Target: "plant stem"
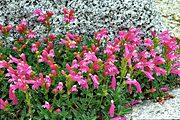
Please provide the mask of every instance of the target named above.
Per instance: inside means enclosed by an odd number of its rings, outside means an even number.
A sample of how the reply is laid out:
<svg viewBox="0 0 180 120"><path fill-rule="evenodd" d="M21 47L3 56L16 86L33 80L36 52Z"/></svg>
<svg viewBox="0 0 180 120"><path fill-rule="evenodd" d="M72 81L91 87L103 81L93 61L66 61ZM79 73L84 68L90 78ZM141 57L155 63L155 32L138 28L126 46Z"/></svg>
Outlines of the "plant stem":
<svg viewBox="0 0 180 120"><path fill-rule="evenodd" d="M33 115L32 112L31 103L30 96L30 92L26 91L25 90L26 97L26 101L29 108L28 107L28 111L30 115L30 120L32 120Z"/></svg>

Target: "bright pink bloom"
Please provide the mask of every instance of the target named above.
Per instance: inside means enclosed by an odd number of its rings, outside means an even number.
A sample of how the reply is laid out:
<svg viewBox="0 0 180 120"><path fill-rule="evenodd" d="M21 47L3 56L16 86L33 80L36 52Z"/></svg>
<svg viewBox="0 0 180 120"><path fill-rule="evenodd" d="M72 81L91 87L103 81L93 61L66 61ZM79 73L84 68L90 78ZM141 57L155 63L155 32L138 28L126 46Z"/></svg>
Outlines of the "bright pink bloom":
<svg viewBox="0 0 180 120"><path fill-rule="evenodd" d="M52 90L55 92L59 92L63 90L63 83L61 82L59 82L57 87L54 89Z"/></svg>
<svg viewBox="0 0 180 120"><path fill-rule="evenodd" d="M151 39L147 38L144 40L145 47L146 46L150 48L154 47L153 46L153 41Z"/></svg>
<svg viewBox="0 0 180 120"><path fill-rule="evenodd" d="M44 105L42 105L42 107L47 109L50 110L52 109L51 104L50 106L49 102L46 101Z"/></svg>
<svg viewBox="0 0 180 120"><path fill-rule="evenodd" d="M9 92L9 97L12 101L14 105L17 105L18 103L18 99L16 98L15 91L17 89L15 85L10 85Z"/></svg>
<svg viewBox="0 0 180 120"><path fill-rule="evenodd" d="M80 70L83 72L81 73L85 72L84 73L88 72L90 68L89 69L88 64L91 62L86 60L82 60L79 62Z"/></svg>
<svg viewBox="0 0 180 120"><path fill-rule="evenodd" d="M70 92L78 92L77 86L75 85L74 84L70 90Z"/></svg>
<svg viewBox="0 0 180 120"><path fill-rule="evenodd" d="M114 75L112 78L111 87L114 91L116 88L116 77Z"/></svg>
<svg viewBox="0 0 180 120"><path fill-rule="evenodd" d="M109 110L109 114L111 118L112 117L114 116L115 107L114 102L115 101L111 100L111 106Z"/></svg>
<svg viewBox="0 0 180 120"><path fill-rule="evenodd" d="M6 110L8 108L6 108L9 104L10 103L6 100L7 101L2 101L4 100L0 98L0 109L2 110Z"/></svg>
<svg viewBox="0 0 180 120"><path fill-rule="evenodd" d="M156 67L155 65L154 70L157 76L162 75L166 75L166 70L162 68L158 67Z"/></svg>
<svg viewBox="0 0 180 120"><path fill-rule="evenodd" d="M56 110L57 113L61 112L61 109L59 108L57 109Z"/></svg>
<svg viewBox="0 0 180 120"><path fill-rule="evenodd" d="M150 82L151 81L154 79L153 74L151 71L143 71L148 78Z"/></svg>
<svg viewBox="0 0 180 120"><path fill-rule="evenodd" d="M106 28L102 28L100 32L96 32L95 35L95 40L98 40L98 47L100 44L100 40L104 38L105 39L109 38L108 37L107 33L107 29Z"/></svg>
<svg viewBox="0 0 180 120"><path fill-rule="evenodd" d="M160 87L160 88L163 92L167 92L169 89L170 88L164 87Z"/></svg>
<svg viewBox="0 0 180 120"><path fill-rule="evenodd" d="M118 74L119 74L119 72L116 66L111 62L106 62L105 65L105 72L104 70L106 76L107 75L114 76Z"/></svg>
<svg viewBox="0 0 180 120"><path fill-rule="evenodd" d="M179 76L180 76L180 68L179 70L180 66L180 62L178 62L174 64L171 66L171 73L176 74Z"/></svg>
<svg viewBox="0 0 180 120"><path fill-rule="evenodd" d="M98 88L99 84L99 77L96 75L90 75L92 79L94 84L94 88Z"/></svg>
<svg viewBox="0 0 180 120"><path fill-rule="evenodd" d="M24 20L21 20L20 24L16 27L16 30L21 34L25 34L27 31L27 23L26 19L22 19Z"/></svg>
<svg viewBox="0 0 180 120"><path fill-rule="evenodd" d="M65 6L63 9L64 15L64 22L69 23L74 21L75 19L74 10L72 8L69 12L68 10Z"/></svg>
<svg viewBox="0 0 180 120"><path fill-rule="evenodd" d="M88 84L88 80L86 79L84 80L82 79L78 81L78 85L79 84L81 88L86 89L90 88L89 87Z"/></svg>
<svg viewBox="0 0 180 120"><path fill-rule="evenodd" d="M97 61L98 60L94 52L89 52L84 54L85 58L85 60L87 60L90 61L88 60L93 61Z"/></svg>
<svg viewBox="0 0 180 120"><path fill-rule="evenodd" d="M122 116L118 116L111 119L112 120L126 120L126 117Z"/></svg>
<svg viewBox="0 0 180 120"><path fill-rule="evenodd" d="M0 68L8 68L9 66L9 65L5 60L1 60L3 61L0 61Z"/></svg>
<svg viewBox="0 0 180 120"><path fill-rule="evenodd" d="M32 30L29 30L27 35L26 38L31 39L36 37L36 33Z"/></svg>
<svg viewBox="0 0 180 120"><path fill-rule="evenodd" d="M33 43L31 44L32 48L31 46L31 51L34 52L38 50L38 49L35 43Z"/></svg>
<svg viewBox="0 0 180 120"><path fill-rule="evenodd" d="M127 79L126 84L130 85L128 86L128 90L131 94L132 93L132 89L131 85L133 84L136 88L136 92L139 93L141 93L142 92L141 87L138 81L134 80L128 80Z"/></svg>

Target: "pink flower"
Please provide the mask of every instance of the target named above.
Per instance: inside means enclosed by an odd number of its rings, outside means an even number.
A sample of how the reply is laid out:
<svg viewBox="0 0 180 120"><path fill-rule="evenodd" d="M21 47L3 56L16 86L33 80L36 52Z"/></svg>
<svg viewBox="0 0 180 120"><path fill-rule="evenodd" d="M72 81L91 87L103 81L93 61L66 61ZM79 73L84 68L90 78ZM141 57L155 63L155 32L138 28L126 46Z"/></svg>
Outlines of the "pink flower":
<svg viewBox="0 0 180 120"><path fill-rule="evenodd" d="M1 60L3 61L0 61L0 68L8 68L9 66L9 65L5 60Z"/></svg>
<svg viewBox="0 0 180 120"><path fill-rule="evenodd" d="M10 85L9 93L9 97L13 102L14 105L17 105L18 103L18 99L16 98L15 91L17 89L15 85Z"/></svg>
<svg viewBox="0 0 180 120"><path fill-rule="evenodd" d="M68 9L65 7L63 8L64 16L64 22L69 23L74 21L75 20L74 11L72 8L68 13Z"/></svg>
<svg viewBox="0 0 180 120"><path fill-rule="evenodd" d="M96 32L95 35L95 39L98 40L98 47L100 45L100 41L102 38L107 39L108 37L107 33L107 29L106 28L102 28L100 32Z"/></svg>
<svg viewBox="0 0 180 120"><path fill-rule="evenodd" d="M9 103L6 99L6 101L2 101L4 100L0 98L0 109L2 110L6 110L8 105L9 105Z"/></svg>
<svg viewBox="0 0 180 120"><path fill-rule="evenodd" d="M158 67L156 67L155 65L154 70L157 76L162 75L166 75L166 70L162 68Z"/></svg>
<svg viewBox="0 0 180 120"><path fill-rule="evenodd" d="M167 92L169 89L170 88L164 87L160 87L160 88L163 92Z"/></svg>
<svg viewBox="0 0 180 120"><path fill-rule="evenodd" d="M57 109L56 110L57 113L61 112L61 109L59 108Z"/></svg>
<svg viewBox="0 0 180 120"><path fill-rule="evenodd" d="M20 24L16 27L16 30L21 34L25 34L27 31L27 23L26 19L22 19L24 20L21 20Z"/></svg>
<svg viewBox="0 0 180 120"><path fill-rule="evenodd" d="M86 79L84 80L82 79L78 81L78 85L79 84L81 88L88 89L89 88L88 84L88 80Z"/></svg>
<svg viewBox="0 0 180 120"><path fill-rule="evenodd" d="M171 66L171 73L176 74L179 76L180 76L180 68L179 70L180 66L180 62L178 62L174 64Z"/></svg>
<svg viewBox="0 0 180 120"><path fill-rule="evenodd" d="M114 102L115 101L111 100L111 106L109 110L109 114L111 118L112 117L114 116L115 107Z"/></svg>
<svg viewBox="0 0 180 120"><path fill-rule="evenodd" d="M38 50L38 49L35 43L33 43L31 44L32 48L31 46L31 51L34 52Z"/></svg>
<svg viewBox="0 0 180 120"><path fill-rule="evenodd" d="M52 90L55 92L59 92L63 90L63 83L61 82L59 82L57 87L54 89Z"/></svg>
<svg viewBox="0 0 180 120"><path fill-rule="evenodd" d="M112 78L111 87L114 91L116 88L116 79L114 75Z"/></svg>
<svg viewBox="0 0 180 120"><path fill-rule="evenodd" d="M42 105L42 107L47 109L50 110L52 109L51 104L50 106L49 102L46 101L44 105Z"/></svg>
<svg viewBox="0 0 180 120"><path fill-rule="evenodd" d="M104 71L106 76L107 75L113 76L119 74L119 72L116 66L111 62L106 62L105 65L105 71Z"/></svg>
<svg viewBox="0 0 180 120"><path fill-rule="evenodd" d="M74 86L70 89L70 92L78 92L77 86L76 85L72 85Z"/></svg>
<svg viewBox="0 0 180 120"><path fill-rule="evenodd" d="M122 116L118 116L111 119L112 120L126 120L126 117Z"/></svg>
<svg viewBox="0 0 180 120"><path fill-rule="evenodd" d="M149 81L152 81L154 78L151 71L143 71L147 77L148 77Z"/></svg>
<svg viewBox="0 0 180 120"><path fill-rule="evenodd" d="M94 52L89 52L84 54L85 58L85 60L87 60L90 61L88 60L93 61L97 61L98 60Z"/></svg>
<svg viewBox="0 0 180 120"><path fill-rule="evenodd" d="M147 38L144 40L145 47L146 46L150 48L154 47L153 46L153 43L151 39Z"/></svg>
<svg viewBox="0 0 180 120"><path fill-rule="evenodd" d="M36 37L36 33L32 30L29 30L27 35L26 38L31 39Z"/></svg>
<svg viewBox="0 0 180 120"><path fill-rule="evenodd" d="M92 79L94 84L94 88L98 88L99 84L99 77L96 75L91 75L93 74L90 75Z"/></svg>
<svg viewBox="0 0 180 120"><path fill-rule="evenodd" d="M139 83L140 82L138 82L135 80L128 80L127 79L126 84L130 85L128 87L129 92L132 93L132 89L131 85L133 84L136 88L136 92L139 93L141 93L142 92L141 87Z"/></svg>

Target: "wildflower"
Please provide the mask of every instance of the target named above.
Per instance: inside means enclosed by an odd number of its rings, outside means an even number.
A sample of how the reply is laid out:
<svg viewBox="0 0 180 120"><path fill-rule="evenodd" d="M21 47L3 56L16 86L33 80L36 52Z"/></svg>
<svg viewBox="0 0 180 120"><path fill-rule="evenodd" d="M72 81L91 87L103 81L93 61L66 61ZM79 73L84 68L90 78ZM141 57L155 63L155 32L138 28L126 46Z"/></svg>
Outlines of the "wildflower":
<svg viewBox="0 0 180 120"><path fill-rule="evenodd" d="M24 20L21 20L20 24L16 27L16 30L21 34L25 34L27 31L27 23L26 19L22 19Z"/></svg>
<svg viewBox="0 0 180 120"><path fill-rule="evenodd" d="M18 104L18 100L15 94L15 90L17 89L15 85L10 85L9 92L9 97L13 102L14 105L17 105Z"/></svg>
<svg viewBox="0 0 180 120"><path fill-rule="evenodd" d="M126 84L130 85L128 86L128 90L131 94L132 92L132 87L131 86L132 84L136 87L136 91L137 93L141 93L142 92L141 87L139 83L139 82L134 79L135 80L131 80L127 75L127 78L129 78L126 82Z"/></svg>
<svg viewBox="0 0 180 120"><path fill-rule="evenodd" d="M112 120L126 120L126 117L122 116L118 116L111 119Z"/></svg>
<svg viewBox="0 0 180 120"><path fill-rule="evenodd" d="M111 100L111 106L109 110L109 114L111 118L112 117L114 116L115 107L114 102L115 101Z"/></svg>
<svg viewBox="0 0 180 120"><path fill-rule="evenodd" d="M61 112L61 109L59 108L57 109L56 110L57 113Z"/></svg>
<svg viewBox="0 0 180 120"><path fill-rule="evenodd" d="M166 75L167 71L166 73L166 70L162 69L164 68L156 67L155 65L154 70L157 76L162 75Z"/></svg>
<svg viewBox="0 0 180 120"><path fill-rule="evenodd" d="M118 74L119 72L116 66L111 62L106 62L105 65L105 75L108 75L113 76Z"/></svg>
<svg viewBox="0 0 180 120"><path fill-rule="evenodd" d="M152 88L148 90L147 91L147 92L152 93L156 92L156 88Z"/></svg>
<svg viewBox="0 0 180 120"><path fill-rule="evenodd" d="M139 104L139 101L135 100L130 103L132 107L133 106Z"/></svg>
<svg viewBox="0 0 180 120"><path fill-rule="evenodd" d="M61 82L59 82L57 87L54 89L52 90L55 92L59 92L63 90L63 83Z"/></svg>
<svg viewBox="0 0 180 120"><path fill-rule="evenodd" d="M0 109L2 110L6 110L8 105L9 105L9 103L6 99L6 101L2 101L4 100L0 98Z"/></svg>
<svg viewBox="0 0 180 120"><path fill-rule="evenodd" d="M114 91L116 88L116 79L114 75L112 78L111 87Z"/></svg>
<svg viewBox="0 0 180 120"><path fill-rule="evenodd" d="M47 109L50 110L52 109L51 104L50 106L49 102L46 101L44 105L42 105L42 107Z"/></svg>
<svg viewBox="0 0 180 120"><path fill-rule="evenodd" d="M94 75L90 74L91 78L92 79L94 84L94 88L98 88L99 84L99 77L96 75Z"/></svg>
<svg viewBox="0 0 180 120"><path fill-rule="evenodd" d="M180 76L180 68L179 70L180 66L180 62L176 62L178 63L173 64L170 69L171 73L176 74Z"/></svg>
<svg viewBox="0 0 180 120"><path fill-rule="evenodd" d="M64 15L64 22L69 23L74 21L75 20L74 11L72 8L69 12L68 10L65 6L63 9Z"/></svg>
<svg viewBox="0 0 180 120"><path fill-rule="evenodd" d="M70 92L78 92L77 85L73 85L71 89L70 88Z"/></svg>
<svg viewBox="0 0 180 120"><path fill-rule="evenodd" d="M160 87L160 88L163 92L167 92L169 89L170 88L164 87Z"/></svg>
<svg viewBox="0 0 180 120"><path fill-rule="evenodd" d="M4 26L0 24L0 30L3 34L8 35L9 34L11 29L12 29L12 25L10 24L6 26Z"/></svg>

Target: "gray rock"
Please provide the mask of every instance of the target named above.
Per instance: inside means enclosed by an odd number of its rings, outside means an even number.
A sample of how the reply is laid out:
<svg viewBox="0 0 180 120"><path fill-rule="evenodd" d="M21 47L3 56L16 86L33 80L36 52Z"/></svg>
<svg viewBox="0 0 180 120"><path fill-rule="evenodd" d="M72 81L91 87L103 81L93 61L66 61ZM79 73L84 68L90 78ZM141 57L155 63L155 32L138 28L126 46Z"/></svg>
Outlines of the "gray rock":
<svg viewBox="0 0 180 120"><path fill-rule="evenodd" d="M55 14L53 17L53 27L55 27L54 31L50 31L53 33L64 32L63 21L63 15L62 8L66 6L70 9L74 9L76 14L77 20L71 25L70 30L75 33L85 33L86 35L93 36L94 32L99 31L103 27L108 28L109 35L111 39L117 35L118 30L127 30L131 26L140 27L143 32L148 34L153 28L159 32L165 29L159 16L159 13L155 10L153 0L85 0L75 0L71 1L67 0L30 0L32 1L26 0L4 0L0 1L1 17L0 24L4 23L6 24L10 22L14 24L14 25L18 23L24 16L28 20L33 19L32 22L29 22L29 25L34 27L38 31L40 24L34 22L35 18L31 17L32 13L38 8L43 11L52 10Z"/></svg>

